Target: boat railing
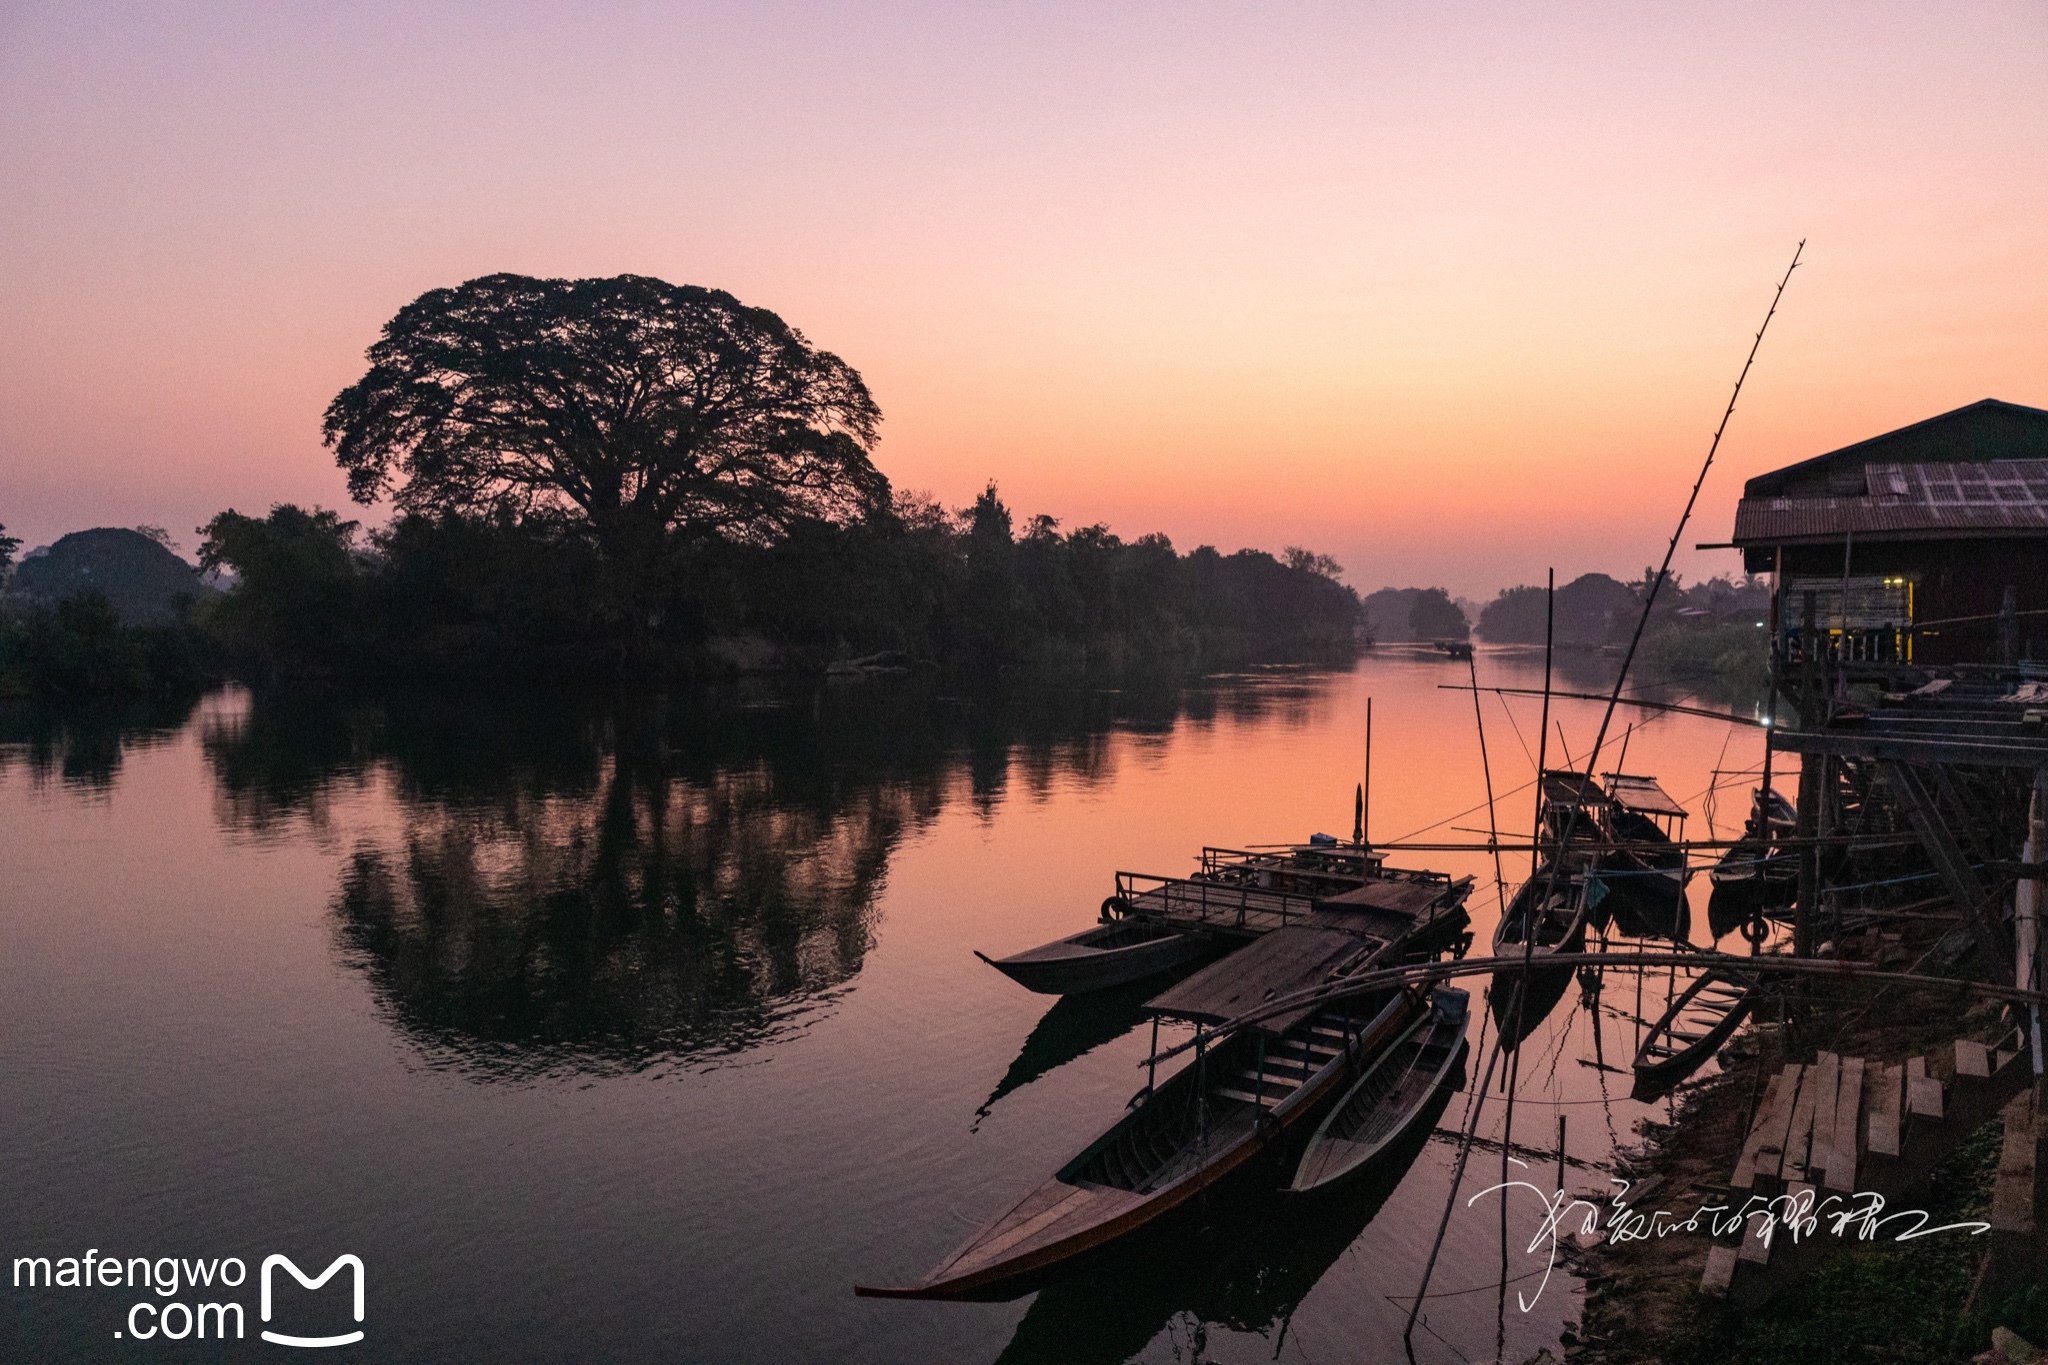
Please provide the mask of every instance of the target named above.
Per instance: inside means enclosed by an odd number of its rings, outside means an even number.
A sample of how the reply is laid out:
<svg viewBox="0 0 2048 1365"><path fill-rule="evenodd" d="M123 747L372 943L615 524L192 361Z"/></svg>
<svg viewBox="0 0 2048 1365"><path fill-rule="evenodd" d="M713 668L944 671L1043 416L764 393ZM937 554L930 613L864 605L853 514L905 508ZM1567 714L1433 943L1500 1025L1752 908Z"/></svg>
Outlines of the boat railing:
<svg viewBox="0 0 2048 1365"><path fill-rule="evenodd" d="M1291 849L1284 851L1236 849L1218 846L1206 846L1201 850L1200 863L1202 877L1227 879L1244 874L1269 874L1302 879L1355 884L1367 880L1448 883L1451 879L1447 873L1418 869L1389 868L1384 865L1384 854L1344 847ZM1356 865L1363 861L1372 870L1363 873Z"/></svg>
<svg viewBox="0 0 2048 1365"><path fill-rule="evenodd" d="M1136 913L1176 919L1191 919L1201 923L1245 927L1251 915L1276 918L1281 925L1307 917L1314 909L1314 897L1207 878L1179 878L1121 871L1116 873L1117 895L1131 905Z"/></svg>

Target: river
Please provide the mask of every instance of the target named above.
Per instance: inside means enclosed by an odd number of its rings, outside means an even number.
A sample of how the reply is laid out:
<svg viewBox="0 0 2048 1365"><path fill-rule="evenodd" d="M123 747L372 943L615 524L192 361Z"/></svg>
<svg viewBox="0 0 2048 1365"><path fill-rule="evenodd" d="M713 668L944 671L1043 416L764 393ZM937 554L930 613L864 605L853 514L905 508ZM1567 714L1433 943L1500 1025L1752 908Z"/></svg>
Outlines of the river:
<svg viewBox="0 0 2048 1365"><path fill-rule="evenodd" d="M242 1343L177 1342L186 1359L264 1358L255 1271L274 1252L313 1273L347 1251L365 1264L364 1338L338 1358L422 1362L609 1361L793 1362L1380 1361L1400 1358L1402 1329L1445 1204L1467 1092L1446 1093L1442 1114L1379 1185L1304 1204L1237 1190L1077 1276L1010 1303L943 1304L855 1299L852 1285L911 1281L1110 1123L1144 1077L1137 998L1060 1002L1027 993L980 962L1086 927L1119 870L1186 873L1201 848L1349 834L1373 699L1371 836L1469 841L1488 824L1484 771L1464 662L1383 646L1346 672L1270 670L1175 691L1061 692L1002 702L948 695L920 675L824 685L748 684L646 697L293 699L228 690L153 714L12 717L0 734L0 1229L6 1257L239 1258L249 1275L239 1289L7 1288L0 1358L49 1362L145 1359L131 1305L237 1294L248 1319ZM1478 1147L1451 1217L1415 1347L1421 1361L1524 1359L1576 1318L1578 1285L1560 1272L1545 1283L1534 1196L1511 1195L1505 1254L1498 1199L1499 1149ZM1561 1113L1575 1190L1602 1190L1610 1156L1669 1108L1628 1102L1626 1074L1635 1004L1611 986L1599 1047L1576 990L1522 1051L1513 1136L1531 1164L1511 1177L1550 1187ZM1760 761L1759 732L1703 716L1635 712L1625 765L1660 777L1702 835L1739 823L1746 769ZM1501 828L1527 831L1540 700L1484 696L1481 711ZM1475 878L1474 926L1483 949L1498 910L1492 859L1466 850L1395 858ZM1486 686L1541 686L1540 656L1481 648L1476 671ZM1601 707L1559 701L1550 748L1584 759ZM1600 664L1582 660L1565 686L1597 686ZM1478 1131L1500 1133L1497 1093Z"/></svg>

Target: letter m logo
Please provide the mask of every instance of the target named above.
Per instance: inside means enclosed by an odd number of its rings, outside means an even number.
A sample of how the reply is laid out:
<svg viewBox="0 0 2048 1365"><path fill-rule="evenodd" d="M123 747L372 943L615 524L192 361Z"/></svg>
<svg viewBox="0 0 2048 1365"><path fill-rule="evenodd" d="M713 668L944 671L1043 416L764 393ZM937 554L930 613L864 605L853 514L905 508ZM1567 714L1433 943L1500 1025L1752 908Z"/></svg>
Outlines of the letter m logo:
<svg viewBox="0 0 2048 1365"><path fill-rule="evenodd" d="M272 1254L263 1261L261 1268L260 1317L266 1323L271 1320L273 1306L272 1271L281 1266L306 1290L318 1290L346 1266L353 1271L353 1319L360 1324L365 1315L364 1267L360 1258L351 1253L336 1258L317 1278L309 1278L288 1258L280 1254ZM262 1339L271 1343L299 1347L326 1347L350 1344L362 1340L365 1334L361 1329L346 1334L320 1337L300 1337L266 1330L261 1331Z"/></svg>

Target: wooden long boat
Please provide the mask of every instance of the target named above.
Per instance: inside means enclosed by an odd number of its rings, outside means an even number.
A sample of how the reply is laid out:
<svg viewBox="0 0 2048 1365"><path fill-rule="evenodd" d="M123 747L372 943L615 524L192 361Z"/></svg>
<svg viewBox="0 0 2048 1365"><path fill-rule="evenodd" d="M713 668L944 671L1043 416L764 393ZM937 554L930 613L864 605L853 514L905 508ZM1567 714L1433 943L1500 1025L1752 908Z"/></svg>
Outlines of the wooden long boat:
<svg viewBox="0 0 2048 1365"><path fill-rule="evenodd" d="M1606 774L1607 801L1602 811L1604 832L1614 846L1599 861L1609 893L1598 913L1610 917L1620 931L1635 937L1685 940L1690 927L1684 891L1690 872L1684 851L1672 836L1671 823L1682 824L1688 815L1651 776L1615 773Z"/></svg>
<svg viewBox="0 0 2048 1365"><path fill-rule="evenodd" d="M1634 937L1685 940L1690 926L1684 890L1689 873L1684 851L1650 820L1634 812L1617 808L1613 814L1613 835L1623 845L1604 853L1599 864L1608 893L1602 908L1621 932Z"/></svg>
<svg viewBox="0 0 2048 1365"><path fill-rule="evenodd" d="M1277 1035L1258 1028L1242 1028L1212 1049L1196 1049L1196 1060L1143 1097L1134 1108L1050 1178L989 1224L913 1286L855 1288L864 1297L952 1299L1013 1295L1029 1279L1149 1225L1244 1165L1258 1152L1314 1116L1341 1091L1356 1069L1398 1037L1424 1006L1419 990L1345 1000L1294 1014Z"/></svg>
<svg viewBox="0 0 2048 1365"><path fill-rule="evenodd" d="M1200 958L1215 945L1205 934L1185 932L1146 918L1117 919L1021 953L998 959L976 952L976 956L1031 991L1057 995L1109 989L1155 975Z"/></svg>
<svg viewBox="0 0 2048 1365"><path fill-rule="evenodd" d="M1398 1040L1366 1068L1348 1092L1332 1108L1312 1136L1298 1164L1290 1189L1300 1194L1355 1177L1373 1168L1423 1113L1465 1053L1469 995L1462 989L1440 986L1433 995L1430 1012L1415 1020Z"/></svg>
<svg viewBox="0 0 2048 1365"><path fill-rule="evenodd" d="M1635 1081L1633 1097L1639 1100L1653 1098L1683 1081L1706 1062L1736 1030L1755 1004L1761 989L1760 978L1735 971L1714 970L1701 974L1671 1004L1645 1035L1633 1063Z"/></svg>
<svg viewBox="0 0 2048 1365"><path fill-rule="evenodd" d="M1716 939L1757 915L1788 907L1795 896L1798 872L1796 855L1778 850L1778 841L1792 835L1797 821L1792 807L1780 794L1756 789L1753 812L1742 834L1710 871L1709 921Z"/></svg>
<svg viewBox="0 0 2048 1365"><path fill-rule="evenodd" d="M1514 1048L1538 1026L1563 997L1574 975L1569 967L1545 965L1551 955L1575 953L1583 947L1589 916L1605 897L1606 885L1598 876L1586 876L1577 868L1547 864L1522 885L1501 918L1493 936L1492 953L1495 957L1526 958L1529 965L1498 969L1492 975L1489 1004L1504 1046Z"/></svg>

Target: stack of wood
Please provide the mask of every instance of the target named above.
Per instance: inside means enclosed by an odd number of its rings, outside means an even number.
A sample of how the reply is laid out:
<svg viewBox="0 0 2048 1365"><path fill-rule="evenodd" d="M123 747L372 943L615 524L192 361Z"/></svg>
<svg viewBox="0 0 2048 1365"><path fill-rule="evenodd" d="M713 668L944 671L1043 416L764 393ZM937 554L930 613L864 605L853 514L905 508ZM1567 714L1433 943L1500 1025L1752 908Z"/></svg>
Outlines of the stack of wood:
<svg viewBox="0 0 2048 1365"><path fill-rule="evenodd" d="M1907 1164L1909 1136L1946 1123L1951 1091L1919 1055L1896 1065L1821 1052L1812 1065L1789 1064L1769 1079L1730 1180L1736 1206L1754 1193L1771 1197L1857 1193L1859 1173L1871 1157L1879 1159L1875 1187L1881 1194L1908 1184L1932 1152L1915 1150L1922 1160ZM2031 1093L2023 1091L2024 1116L2006 1106L2007 1140L1992 1217L1994 1231L2007 1230L2032 1242L2036 1143ZM1956 1083L1986 1082L1970 1089L1965 1124L1974 1127L1995 1075L2006 1093L2031 1069L2012 1066L2020 1055L2016 1037L2003 1047L1962 1039L1953 1046ZM1715 1245L1710 1251L1700 1290L1717 1297L1729 1294L1740 1264L1762 1268L1771 1262L1776 1221L1762 1212L1750 1214L1739 1245Z"/></svg>

